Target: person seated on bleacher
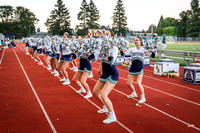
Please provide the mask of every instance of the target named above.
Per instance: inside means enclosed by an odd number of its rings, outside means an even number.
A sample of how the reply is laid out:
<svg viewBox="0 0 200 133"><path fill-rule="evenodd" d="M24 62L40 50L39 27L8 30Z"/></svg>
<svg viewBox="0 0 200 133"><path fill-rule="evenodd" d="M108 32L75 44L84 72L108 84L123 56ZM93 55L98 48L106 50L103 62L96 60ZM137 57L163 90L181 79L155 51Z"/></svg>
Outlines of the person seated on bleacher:
<svg viewBox="0 0 200 133"><path fill-rule="evenodd" d="M0 40L0 50L4 49L3 48L2 44L4 43Z"/></svg>
<svg viewBox="0 0 200 133"><path fill-rule="evenodd" d="M10 47L14 46L12 47L16 48L16 45L13 40L12 40L10 44Z"/></svg>
<svg viewBox="0 0 200 133"><path fill-rule="evenodd" d="M4 47L7 48L8 48L9 43L9 39L5 39L5 43Z"/></svg>

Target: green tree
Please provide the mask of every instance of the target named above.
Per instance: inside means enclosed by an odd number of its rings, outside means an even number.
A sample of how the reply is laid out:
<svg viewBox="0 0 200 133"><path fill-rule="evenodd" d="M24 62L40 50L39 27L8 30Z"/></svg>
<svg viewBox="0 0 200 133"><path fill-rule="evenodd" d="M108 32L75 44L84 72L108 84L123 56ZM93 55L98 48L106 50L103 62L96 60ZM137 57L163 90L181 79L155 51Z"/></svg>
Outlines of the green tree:
<svg viewBox="0 0 200 133"><path fill-rule="evenodd" d="M165 27L164 23L164 19L162 15L161 16L159 22L157 26L157 27L156 31L158 35L162 35L163 33L163 28Z"/></svg>
<svg viewBox="0 0 200 133"><path fill-rule="evenodd" d="M156 26L153 24L151 24L146 32L148 33L152 33L153 31L153 34L156 30Z"/></svg>
<svg viewBox="0 0 200 133"><path fill-rule="evenodd" d="M0 6L0 16L1 22L5 23L6 22L11 22L13 15L14 8L12 6L6 5L2 5L4 6Z"/></svg>
<svg viewBox="0 0 200 133"><path fill-rule="evenodd" d="M174 18L168 17L164 19L164 25L165 27L174 26L176 25L176 21L178 21Z"/></svg>
<svg viewBox="0 0 200 133"><path fill-rule="evenodd" d="M189 17L191 13L191 11L189 10L185 11L183 11L179 14L180 18L180 19L177 20L177 36L180 37L186 37L186 30L188 26L190 19L189 21Z"/></svg>
<svg viewBox="0 0 200 133"><path fill-rule="evenodd" d="M188 37L196 37L200 36L200 13L199 0L192 0L190 4L191 4L191 15L189 19L191 20L189 22L188 20L187 30L186 28L186 33Z"/></svg>
<svg viewBox="0 0 200 133"><path fill-rule="evenodd" d="M84 35L88 34L88 29L86 21L88 14L88 9L89 11L88 5L86 0L83 0L81 4L80 11L77 15L77 18L80 22L80 24L76 26L75 30L78 32L76 33L80 35Z"/></svg>
<svg viewBox="0 0 200 133"><path fill-rule="evenodd" d="M176 31L176 27L174 26L171 26L163 28L163 33L167 35L168 36L175 36L177 34Z"/></svg>
<svg viewBox="0 0 200 133"><path fill-rule="evenodd" d="M98 22L100 18L99 11L93 1L94 0L90 0L90 2L88 6L88 13L86 14L87 16L87 25L88 29L94 29L99 28L100 24L99 26Z"/></svg>
<svg viewBox="0 0 200 133"><path fill-rule="evenodd" d="M16 8L14 12L14 22L17 26L17 29L19 29L15 31L16 33L14 34L18 34L18 38L20 35L21 37L25 36L29 36L31 34L35 33L35 24L39 21L36 17L33 12L32 12L28 9L21 6L20 6L16 7Z"/></svg>
<svg viewBox="0 0 200 133"><path fill-rule="evenodd" d="M114 12L112 18L113 22L112 27L115 33L119 34L118 35L122 34L123 36L127 33L125 32L129 29L125 26L127 26L127 17L125 15L125 8L123 6L123 2L122 0L118 0L117 5L115 7Z"/></svg>
<svg viewBox="0 0 200 133"><path fill-rule="evenodd" d="M63 35L64 32L68 32L70 35L72 29L70 28L71 22L69 19L70 19L70 15L69 11L65 5L62 0L57 0L57 4L55 4L54 8L51 12L49 18L48 17L45 23L45 24L48 28L48 32L52 33L54 35Z"/></svg>
<svg viewBox="0 0 200 133"><path fill-rule="evenodd" d="M0 27L0 31L4 34L8 33L11 34L15 35L15 38L20 38L24 36L28 36L33 33L35 32L35 27L34 25L39 21L36 17L33 12L32 12L28 9L24 7L19 6L14 9L12 6L0 6L0 20L1 18Z"/></svg>

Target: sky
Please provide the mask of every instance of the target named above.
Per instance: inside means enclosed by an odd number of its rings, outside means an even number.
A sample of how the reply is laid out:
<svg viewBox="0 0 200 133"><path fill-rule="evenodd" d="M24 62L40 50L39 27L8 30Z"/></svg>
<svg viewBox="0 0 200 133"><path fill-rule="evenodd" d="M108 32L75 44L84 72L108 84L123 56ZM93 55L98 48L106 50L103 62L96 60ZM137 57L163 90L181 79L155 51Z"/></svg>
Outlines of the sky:
<svg viewBox="0 0 200 133"><path fill-rule="evenodd" d="M125 14L127 17L128 29L136 31L147 30L150 24L151 25L152 24L157 25L159 21L161 14L164 18L169 17L174 17L175 19L179 19L179 13L186 10L191 9L191 8L190 4L191 0L123 0L124 5L125 9ZM39 27L40 31L44 32L48 30L47 29L44 24L47 18L49 17L50 13L54 8L54 6L57 2L57 0L0 0L0 5L9 5L14 7L18 6L22 6L29 9L34 13L39 20L38 24L36 24L36 28ZM102 25L112 25L112 21L111 17L112 17L114 11L114 7L116 6L118 0L93 0L93 1L97 7L100 13L100 19L99 24ZM71 23L71 28L73 28L81 22L77 20L77 15L80 10L80 7L83 0L62 0L65 5L69 10L71 18L70 17ZM86 0L88 4L91 0Z"/></svg>

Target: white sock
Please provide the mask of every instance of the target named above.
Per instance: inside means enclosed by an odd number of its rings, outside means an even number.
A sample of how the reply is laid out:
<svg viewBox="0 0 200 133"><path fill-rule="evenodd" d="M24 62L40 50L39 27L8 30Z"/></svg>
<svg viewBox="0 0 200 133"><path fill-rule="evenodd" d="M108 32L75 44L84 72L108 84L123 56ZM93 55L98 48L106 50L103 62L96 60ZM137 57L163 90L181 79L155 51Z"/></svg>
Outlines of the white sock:
<svg viewBox="0 0 200 133"><path fill-rule="evenodd" d="M69 82L69 79L66 79L67 82Z"/></svg>
<svg viewBox="0 0 200 133"><path fill-rule="evenodd" d="M66 80L66 78L64 77L62 78Z"/></svg>
<svg viewBox="0 0 200 133"><path fill-rule="evenodd" d="M87 91L87 94L92 94L91 91Z"/></svg>
<svg viewBox="0 0 200 133"><path fill-rule="evenodd" d="M116 117L115 114L114 109L111 113L110 111L109 113L112 118L115 117Z"/></svg>
<svg viewBox="0 0 200 133"><path fill-rule="evenodd" d="M145 95L143 94L141 94L141 98L144 99L145 99Z"/></svg>
<svg viewBox="0 0 200 133"><path fill-rule="evenodd" d="M79 90L85 90L83 87Z"/></svg>
<svg viewBox="0 0 200 133"><path fill-rule="evenodd" d="M134 95L137 95L136 91L135 91L131 93Z"/></svg>
<svg viewBox="0 0 200 133"><path fill-rule="evenodd" d="M56 69L55 68L53 72L56 73Z"/></svg>
<svg viewBox="0 0 200 133"><path fill-rule="evenodd" d="M102 106L104 107L102 108L107 109L107 106L105 105Z"/></svg>

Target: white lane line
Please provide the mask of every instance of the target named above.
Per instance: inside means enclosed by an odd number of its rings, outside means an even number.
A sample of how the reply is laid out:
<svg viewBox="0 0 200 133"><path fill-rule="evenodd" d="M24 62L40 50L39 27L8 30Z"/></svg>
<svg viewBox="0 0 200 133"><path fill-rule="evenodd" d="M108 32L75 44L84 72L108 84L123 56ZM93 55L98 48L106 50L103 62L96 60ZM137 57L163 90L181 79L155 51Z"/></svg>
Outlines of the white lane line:
<svg viewBox="0 0 200 133"><path fill-rule="evenodd" d="M117 122L119 125L130 133L133 133L133 131L131 130L123 124L121 122L117 121ZM100 109L101 109L101 108L89 99L85 99L97 108ZM76 92L77 90L73 87L71 85L67 85ZM83 98L85 96L79 93ZM22 50L23 50L20 46L19 48ZM43 64L42 66L45 68L46 68ZM58 77L56 78L60 79L62 78ZM53 71L47 70L51 72ZM107 115L108 115L108 114L107 113Z"/></svg>
<svg viewBox="0 0 200 133"><path fill-rule="evenodd" d="M171 118L184 124L188 126L190 126L193 128L199 131L200 131L200 128L193 126L191 126L192 124L190 124L178 118L176 118L176 117L169 114L157 108L145 103L142 103L147 106L148 106L148 107L153 109L154 110L155 110ZM127 97L127 94L124 93L116 89L112 89L115 91ZM91 78L89 79L96 81L94 82L98 81L94 79L95 78ZM133 100L138 101L137 99L133 98L132 97Z"/></svg>
<svg viewBox="0 0 200 133"><path fill-rule="evenodd" d="M151 79L159 81L170 84L184 88L198 92L200 92L200 90L199 90L192 88L181 85L174 83L169 82L164 80L159 79L148 76L144 75L144 77L151 78ZM124 70L120 68L117 68L118 70L127 72L128 74L128 70ZM93 62L99 64L101 63L95 62Z"/></svg>
<svg viewBox="0 0 200 133"><path fill-rule="evenodd" d="M5 49L4 47L3 52L1 57L0 64L1 64L4 56L5 50Z"/></svg>
<svg viewBox="0 0 200 133"><path fill-rule="evenodd" d="M26 72L23 67L20 60L19 60L18 56L15 51L14 48L13 50L18 61L24 73L29 84L32 89L32 91L33 91L36 98L45 116L53 132L53 133L57 133L57 132L48 115L44 107L37 94L33 86L32 85L31 81L30 81L28 76L27 76Z"/></svg>
<svg viewBox="0 0 200 133"><path fill-rule="evenodd" d="M153 90L164 94L178 99L188 102L192 104L194 104L198 106L200 106L200 104L186 99L184 98L179 97L172 94L166 93L168 92L161 91L151 87L144 85L143 86L145 87ZM118 77L120 78L126 81L128 80L122 77ZM93 69L98 70L97 68L92 67ZM133 81L133 83L137 84L136 83L136 82Z"/></svg>

